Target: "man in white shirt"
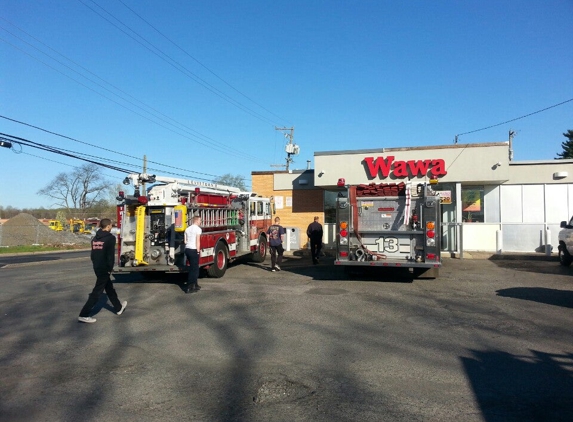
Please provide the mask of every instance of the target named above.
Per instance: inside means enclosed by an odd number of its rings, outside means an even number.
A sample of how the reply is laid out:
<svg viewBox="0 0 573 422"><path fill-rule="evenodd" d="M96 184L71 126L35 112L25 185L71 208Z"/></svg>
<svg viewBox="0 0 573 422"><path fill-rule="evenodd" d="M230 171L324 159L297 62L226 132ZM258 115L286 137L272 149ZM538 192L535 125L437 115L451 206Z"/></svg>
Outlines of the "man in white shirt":
<svg viewBox="0 0 573 422"><path fill-rule="evenodd" d="M194 216L192 220L192 224L184 231L185 253L190 265L187 284L184 288L185 293L194 293L200 290L201 286L198 285L199 265L200 252L201 248L200 240L202 229L200 228L201 220L201 216Z"/></svg>

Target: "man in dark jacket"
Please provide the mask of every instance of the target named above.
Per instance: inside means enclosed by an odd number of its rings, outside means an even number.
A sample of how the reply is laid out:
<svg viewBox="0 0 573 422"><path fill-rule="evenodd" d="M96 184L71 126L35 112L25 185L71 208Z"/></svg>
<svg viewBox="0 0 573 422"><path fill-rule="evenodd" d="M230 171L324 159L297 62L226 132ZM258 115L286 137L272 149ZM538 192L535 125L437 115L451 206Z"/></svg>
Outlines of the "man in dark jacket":
<svg viewBox="0 0 573 422"><path fill-rule="evenodd" d="M118 316L123 313L127 305L127 301L120 302L110 277L114 265L115 247L116 241L115 237L111 232L111 220L103 218L100 222L100 228L94 237L91 242L91 259L93 264L93 268L97 278L95 286L87 301L82 309L78 318L78 321L86 323L93 323L97 320L89 315L92 309L98 301L104 289Z"/></svg>
<svg viewBox="0 0 573 422"><path fill-rule="evenodd" d="M311 254L312 258L314 264L318 264L322 245L323 232L322 225L318 221L319 217L315 215L313 223L310 224L307 229L307 235L310 241Z"/></svg>

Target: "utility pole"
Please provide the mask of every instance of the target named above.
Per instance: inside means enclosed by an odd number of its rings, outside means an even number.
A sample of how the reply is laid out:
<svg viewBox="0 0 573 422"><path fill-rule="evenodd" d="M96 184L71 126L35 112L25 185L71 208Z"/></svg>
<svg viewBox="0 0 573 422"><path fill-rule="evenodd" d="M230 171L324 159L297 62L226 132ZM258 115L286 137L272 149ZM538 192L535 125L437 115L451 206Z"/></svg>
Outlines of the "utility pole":
<svg viewBox="0 0 573 422"><path fill-rule="evenodd" d="M290 162L294 162L290 155L294 155L298 154L299 150L298 146L293 143L294 135L294 127L289 128L285 127L280 128L275 126L275 130L285 131L289 131L289 133L284 133L285 138L289 140L284 150L287 152L286 165L286 169L288 173L289 169Z"/></svg>
<svg viewBox="0 0 573 422"><path fill-rule="evenodd" d="M513 155L512 142L516 132L510 129L509 132L509 161L512 161L513 159Z"/></svg>

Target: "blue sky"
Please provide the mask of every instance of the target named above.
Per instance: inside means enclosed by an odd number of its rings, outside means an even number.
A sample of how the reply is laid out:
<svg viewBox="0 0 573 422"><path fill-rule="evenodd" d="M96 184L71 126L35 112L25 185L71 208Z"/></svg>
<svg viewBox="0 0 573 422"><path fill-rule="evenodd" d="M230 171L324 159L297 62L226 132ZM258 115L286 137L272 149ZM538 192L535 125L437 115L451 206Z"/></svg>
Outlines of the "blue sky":
<svg viewBox="0 0 573 422"><path fill-rule="evenodd" d="M279 169L270 165L285 164L285 137L275 127L294 127L294 141L301 149L290 169L303 169L316 151L453 144L454 136L504 122L573 98L573 0L391 1L291 0L287 1L95 0L2 0L0 20L0 115L82 141L77 143L0 117L0 132L59 148L119 161L124 168L140 170L144 154L148 160L178 169L149 164L157 174L172 172L203 180L229 173L245 177L250 186L250 171ZM70 172L80 161L24 146L20 154L1 148L0 163L5 182L0 185L0 205L20 208L52 205L49 199L35 194L61 172ZM459 137L459 143L506 141L510 129L517 131L513 148L515 161L552 159L561 151L562 133L573 128L573 101L523 119ZM124 173L101 168L112 184L122 181Z"/></svg>

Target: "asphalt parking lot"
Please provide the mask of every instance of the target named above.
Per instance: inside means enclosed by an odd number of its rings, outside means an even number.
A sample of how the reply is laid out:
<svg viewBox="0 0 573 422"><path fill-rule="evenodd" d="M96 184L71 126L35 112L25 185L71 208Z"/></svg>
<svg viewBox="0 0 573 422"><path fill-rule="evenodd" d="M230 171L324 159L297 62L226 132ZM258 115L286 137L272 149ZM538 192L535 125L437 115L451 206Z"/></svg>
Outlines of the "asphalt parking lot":
<svg viewBox="0 0 573 422"><path fill-rule="evenodd" d="M270 273L268 260L264 264L241 263L230 267L223 279L201 279L202 291L186 296L179 286L180 279L145 280L132 276L118 276L115 286L121 300L129 300L126 312L120 316L112 314L110 305L101 303L93 325L77 323L77 315L95 281L88 258L8 265L0 269L1 336L0 349L0 421L192 420L196 421L573 421L573 268L563 268L553 259L446 259L438 280L415 280L398 273L347 275L325 258L319 266L311 266L308 258L293 255L286 258L280 272Z"/></svg>

